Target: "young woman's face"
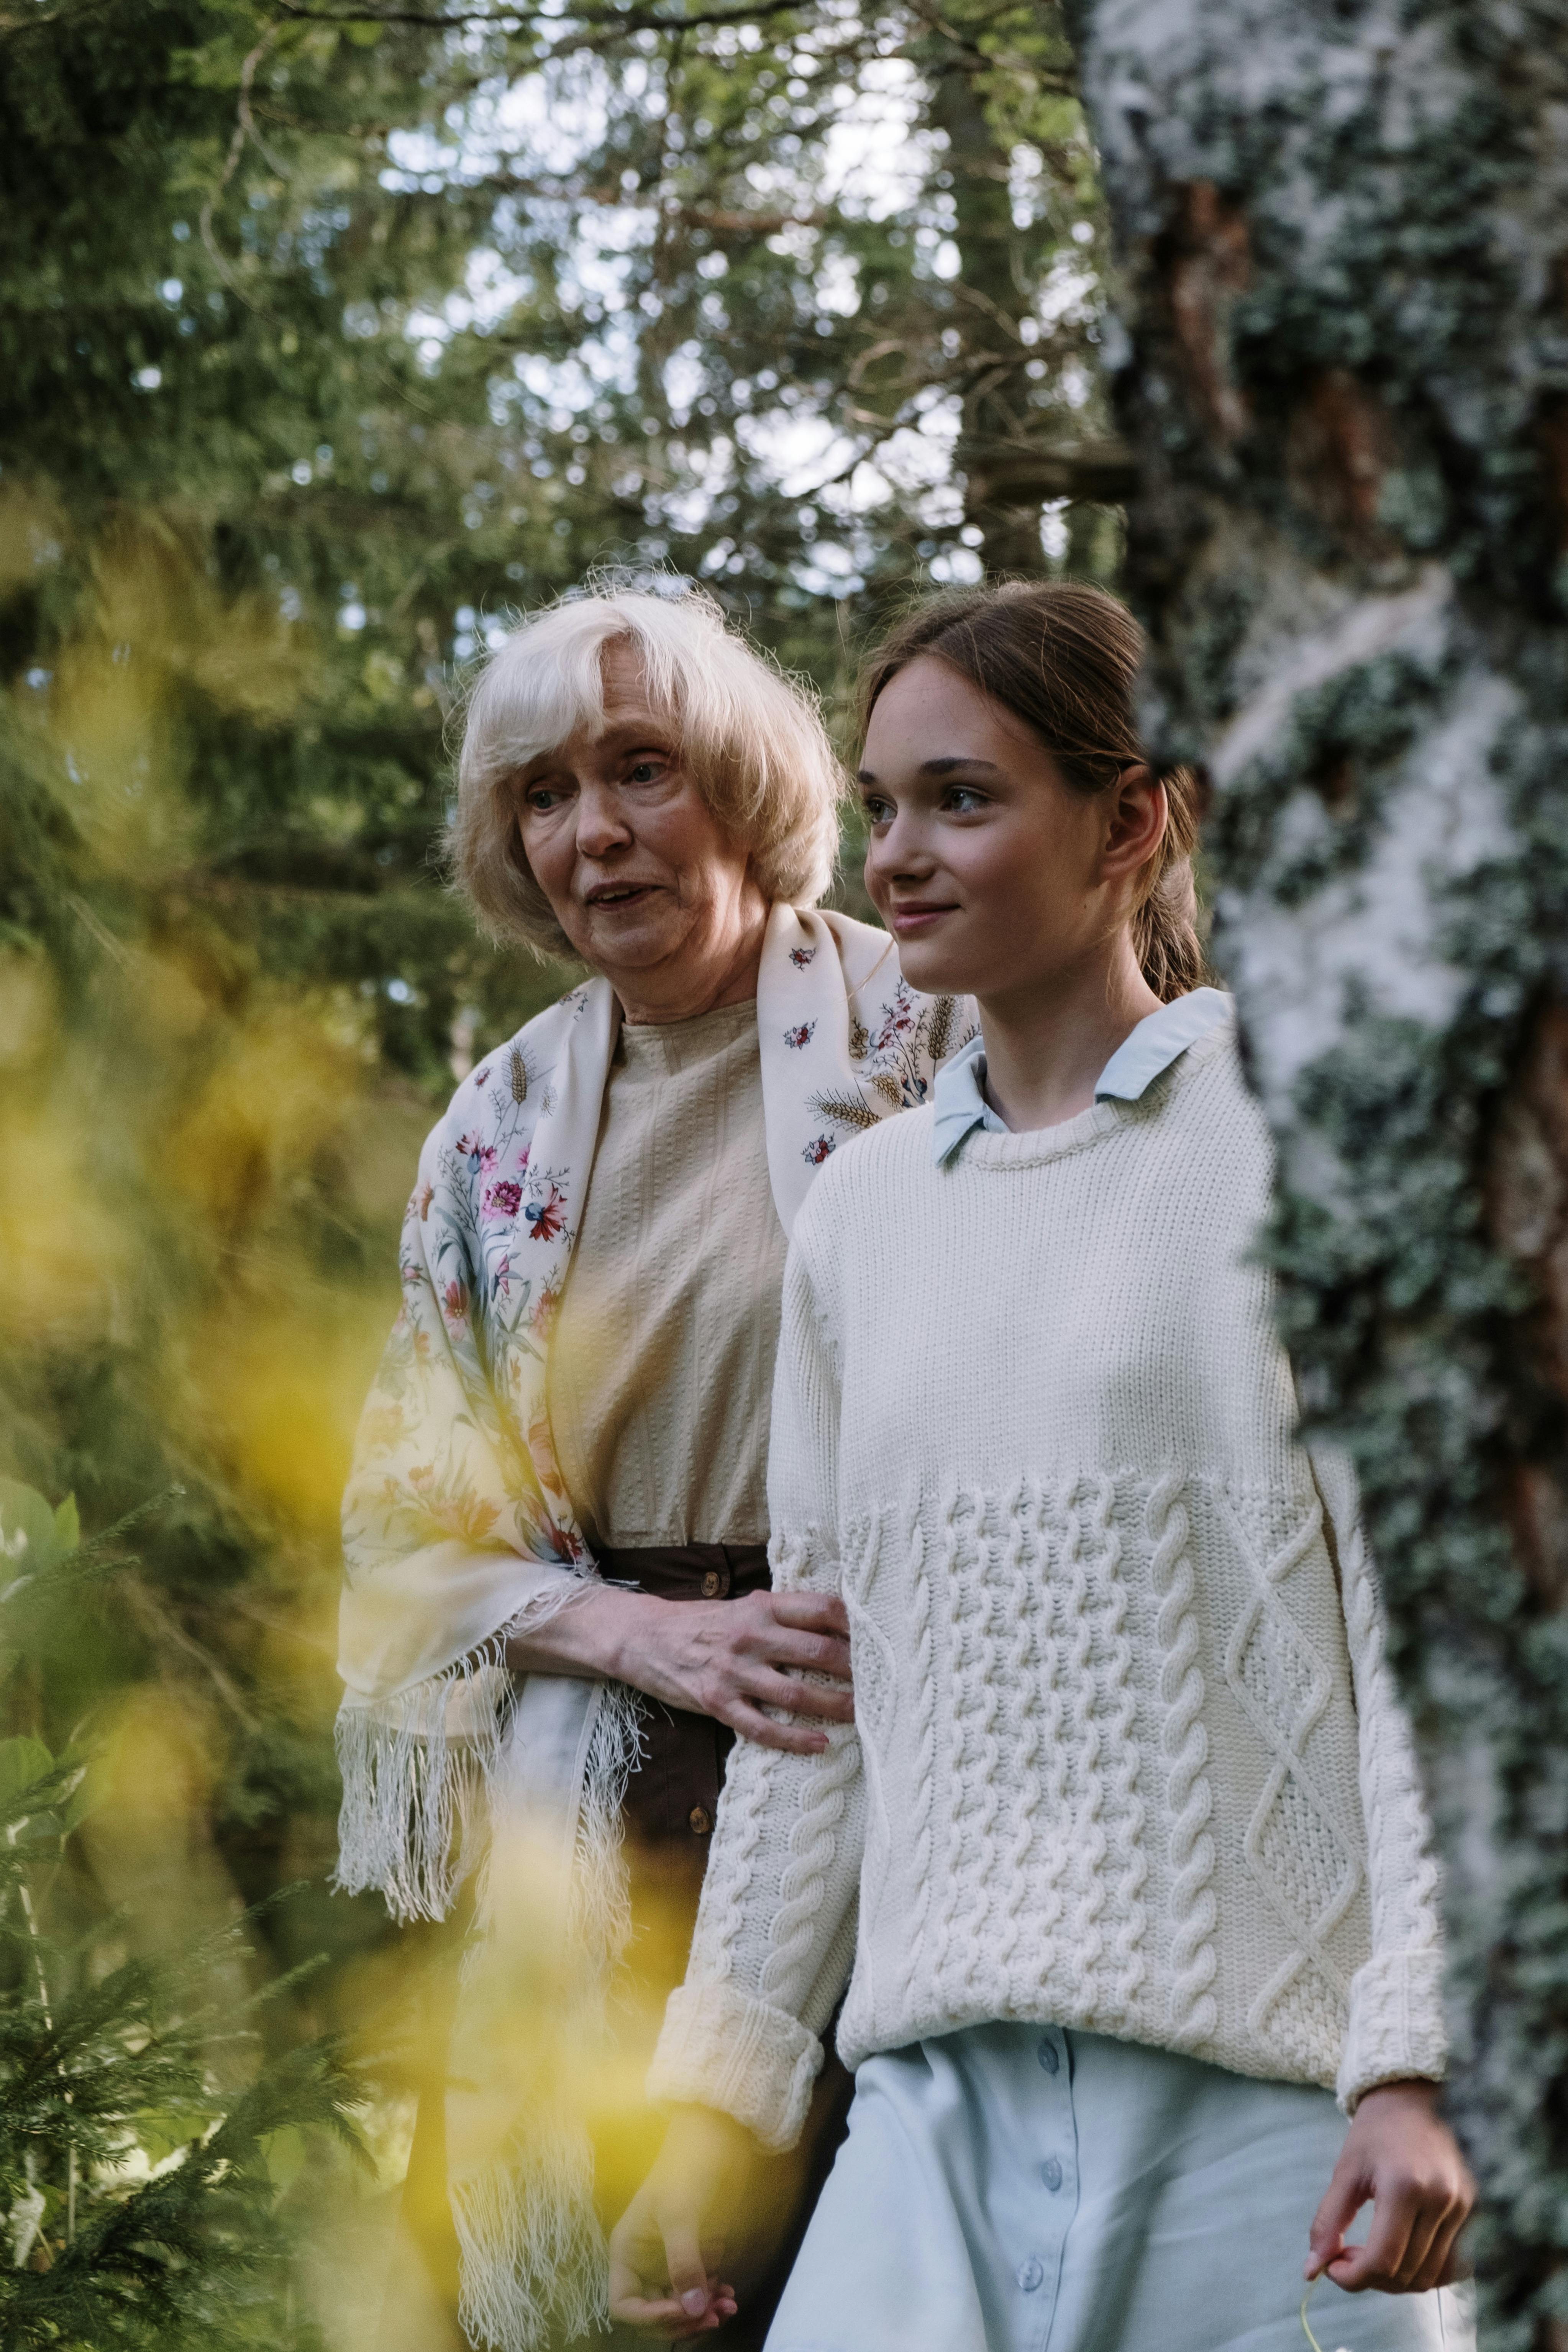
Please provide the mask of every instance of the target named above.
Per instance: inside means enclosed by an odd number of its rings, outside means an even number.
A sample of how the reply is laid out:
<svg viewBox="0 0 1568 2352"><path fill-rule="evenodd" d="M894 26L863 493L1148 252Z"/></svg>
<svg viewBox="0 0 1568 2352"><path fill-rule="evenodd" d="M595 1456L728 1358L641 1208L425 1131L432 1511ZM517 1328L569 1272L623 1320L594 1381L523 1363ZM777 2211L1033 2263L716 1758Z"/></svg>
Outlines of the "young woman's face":
<svg viewBox="0 0 1568 2352"><path fill-rule="evenodd" d="M517 784L521 841L530 866L577 954L616 983L679 959L697 968L733 953L733 934L750 910L749 854L717 822L683 762L679 731L670 716L651 705L638 660L627 647L611 644L603 658L605 726L598 735L583 730L529 765Z"/></svg>
<svg viewBox="0 0 1568 2352"><path fill-rule="evenodd" d="M1158 846L1165 821L1164 792L1143 767L1126 769L1116 789L1089 796L1070 789L1035 733L939 657L922 655L899 672L877 699L868 730L858 784L871 833L866 867L867 889L899 944L903 974L921 991L1000 997L1044 984L1102 946L1108 933L1128 922L1135 877Z"/></svg>

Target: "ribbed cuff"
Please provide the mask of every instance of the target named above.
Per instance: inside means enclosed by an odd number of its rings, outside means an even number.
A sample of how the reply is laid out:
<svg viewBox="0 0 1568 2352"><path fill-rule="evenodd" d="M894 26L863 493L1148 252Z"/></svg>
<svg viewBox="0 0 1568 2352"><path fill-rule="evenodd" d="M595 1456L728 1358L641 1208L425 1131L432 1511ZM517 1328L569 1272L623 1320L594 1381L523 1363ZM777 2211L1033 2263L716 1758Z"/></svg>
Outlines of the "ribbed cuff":
<svg viewBox="0 0 1568 2352"><path fill-rule="evenodd" d="M804 2126L813 2085L823 2062L823 2046L796 2019L726 1984L682 1985L672 1993L647 2079L647 2096L659 2103L698 2103L724 2111L750 2128L765 2147L782 2152L796 2144Z"/></svg>
<svg viewBox="0 0 1568 2352"><path fill-rule="evenodd" d="M1356 1973L1351 1987L1349 2024L1337 2084L1338 2104L1351 2115L1362 2095L1380 2084L1399 2079L1442 2080L1446 2071L1447 2043L1443 2004L1443 1957L1440 1945L1417 1949L1377 1954Z"/></svg>

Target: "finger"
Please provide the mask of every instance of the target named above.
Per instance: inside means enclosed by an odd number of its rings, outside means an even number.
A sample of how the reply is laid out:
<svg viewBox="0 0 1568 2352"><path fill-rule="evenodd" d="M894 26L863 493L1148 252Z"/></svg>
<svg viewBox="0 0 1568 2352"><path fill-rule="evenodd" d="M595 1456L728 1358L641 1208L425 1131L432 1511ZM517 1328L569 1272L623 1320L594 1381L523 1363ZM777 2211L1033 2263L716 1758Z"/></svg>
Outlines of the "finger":
<svg viewBox="0 0 1568 2352"><path fill-rule="evenodd" d="M852 1693L839 1688L795 1682L777 1673L756 1669L744 1676L744 1696L755 1705L784 1708L795 1714L848 1724L854 1720L854 1702Z"/></svg>
<svg viewBox="0 0 1568 2352"><path fill-rule="evenodd" d="M1317 2277L1343 2249L1344 2233L1365 2200L1368 2189L1359 2164L1342 2155L1310 2228L1310 2252L1304 2273L1309 2281Z"/></svg>
<svg viewBox="0 0 1568 2352"><path fill-rule="evenodd" d="M1358 2293L1373 2287L1393 2292L1404 2260L1416 2210L1415 2200L1408 2191L1401 2197L1384 2193L1375 2200L1373 2223L1364 2245L1347 2248L1328 2265L1328 2275L1346 2292Z"/></svg>
<svg viewBox="0 0 1568 2352"><path fill-rule="evenodd" d="M782 1625L812 1632L830 1633L847 1638L849 1631L847 1616L843 1601L838 1596L775 1591L768 1595L775 1622Z"/></svg>
<svg viewBox="0 0 1568 2352"><path fill-rule="evenodd" d="M710 2302L708 2273L703 2263L695 2229L689 2215L666 2221L664 2235L671 2295L689 2322L707 2317Z"/></svg>
<svg viewBox="0 0 1568 2352"><path fill-rule="evenodd" d="M845 1682L853 1679L850 1644L837 1634L767 1625L745 1631L738 1644L742 1653L775 1666L826 1674Z"/></svg>
<svg viewBox="0 0 1568 2352"><path fill-rule="evenodd" d="M1436 2241L1447 2215L1448 2200L1445 2193L1437 2192L1435 2196L1419 2197L1397 2274L1393 2283L1394 2292L1415 2292L1429 2263Z"/></svg>
<svg viewBox="0 0 1568 2352"><path fill-rule="evenodd" d="M740 1734L763 1747L804 1756L825 1753L829 1744L826 1732L803 1725L781 1722L763 1714L746 1701L739 1700L721 1718Z"/></svg>
<svg viewBox="0 0 1568 2352"><path fill-rule="evenodd" d="M775 1632L769 1641L749 1645L750 1654L773 1666L795 1672L824 1675L847 1684L854 1678L849 1645L836 1636L815 1636L799 1633L780 1633Z"/></svg>
<svg viewBox="0 0 1568 2352"><path fill-rule="evenodd" d="M1462 2202L1456 2202L1438 2226L1413 2291L1425 2292L1453 2283L1465 2273L1467 2266L1457 2256L1456 2250L1458 2238L1468 2214L1468 2206Z"/></svg>

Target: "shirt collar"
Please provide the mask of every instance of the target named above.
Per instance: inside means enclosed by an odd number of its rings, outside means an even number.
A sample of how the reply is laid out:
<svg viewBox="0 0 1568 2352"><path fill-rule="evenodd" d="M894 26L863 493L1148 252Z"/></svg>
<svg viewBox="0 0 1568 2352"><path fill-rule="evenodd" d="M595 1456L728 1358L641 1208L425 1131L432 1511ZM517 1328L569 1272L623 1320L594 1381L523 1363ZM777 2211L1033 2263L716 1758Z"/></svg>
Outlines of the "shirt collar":
<svg viewBox="0 0 1568 2352"><path fill-rule="evenodd" d="M1096 1084L1094 1099L1134 1101L1194 1044L1234 1013L1234 1002L1226 992L1207 987L1194 990L1163 1005L1138 1024L1108 1061ZM940 1165L951 1160L976 1127L988 1133L1009 1132L984 1095L986 1066L983 1035L977 1034L937 1071L933 1084L933 1155Z"/></svg>

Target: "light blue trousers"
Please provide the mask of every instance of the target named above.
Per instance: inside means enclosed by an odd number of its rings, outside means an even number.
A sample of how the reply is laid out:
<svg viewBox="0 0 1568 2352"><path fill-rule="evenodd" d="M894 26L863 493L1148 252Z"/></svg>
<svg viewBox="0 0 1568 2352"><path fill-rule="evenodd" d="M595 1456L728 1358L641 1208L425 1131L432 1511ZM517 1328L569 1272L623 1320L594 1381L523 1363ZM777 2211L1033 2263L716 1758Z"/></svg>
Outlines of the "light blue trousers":
<svg viewBox="0 0 1568 2352"><path fill-rule="evenodd" d="M1299 2317L1309 2231L1348 2128L1331 2095L1321 2089L1252 2080L1178 2054L1076 2031L994 2022L871 2057L858 2068L848 2127L767 2339L766 2352L1309 2352ZM1475 2352L1468 2287L1414 2296L1350 2295L1322 2281L1308 2312L1324 2352Z"/></svg>

